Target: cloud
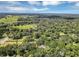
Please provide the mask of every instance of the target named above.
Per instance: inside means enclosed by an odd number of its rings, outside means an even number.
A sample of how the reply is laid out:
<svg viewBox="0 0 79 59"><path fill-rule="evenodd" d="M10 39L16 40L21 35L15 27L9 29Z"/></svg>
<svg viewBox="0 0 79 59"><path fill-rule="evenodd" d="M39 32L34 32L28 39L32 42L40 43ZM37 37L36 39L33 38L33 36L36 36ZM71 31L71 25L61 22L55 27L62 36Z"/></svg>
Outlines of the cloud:
<svg viewBox="0 0 79 59"><path fill-rule="evenodd" d="M70 7L72 8L70 9L79 10L79 2L74 2L74 5Z"/></svg>
<svg viewBox="0 0 79 59"><path fill-rule="evenodd" d="M62 3L58 1L44 1L42 2L44 6L51 5L58 5Z"/></svg>
<svg viewBox="0 0 79 59"><path fill-rule="evenodd" d="M11 12L23 13L24 11L25 13L32 12L40 12L47 11L49 9L47 8L43 8L31 7L16 7L18 6L14 7L12 6L9 6L5 7L0 7L0 11Z"/></svg>
<svg viewBox="0 0 79 59"><path fill-rule="evenodd" d="M41 2L37 1L28 1L29 4L34 5L41 5Z"/></svg>
<svg viewBox="0 0 79 59"><path fill-rule="evenodd" d="M75 1L66 1L69 3L75 3L79 1L77 1L73 0Z"/></svg>
<svg viewBox="0 0 79 59"><path fill-rule="evenodd" d="M6 6L17 6L21 5L21 3L17 1L8 1L1 3Z"/></svg>
<svg viewBox="0 0 79 59"><path fill-rule="evenodd" d="M79 3L78 1L75 5L75 6L79 7Z"/></svg>
<svg viewBox="0 0 79 59"><path fill-rule="evenodd" d="M67 2L63 1L64 2L60 1L22 1L24 2L16 1L8 1L4 2L0 2L0 12L6 12L9 13L9 12L13 13L11 12L16 13L64 13L64 9L66 14L68 11L70 13L71 12L75 13L77 11L78 13L79 7L79 2L74 2L76 1L73 2L69 1L71 2L65 1ZM66 5L67 3L68 5L67 4L66 8L61 8ZM51 8L53 8L54 6L54 9ZM51 7L51 6L52 6L53 7ZM58 7L59 6L61 7ZM72 10L73 10L73 11L72 12ZM67 11L67 12L66 13L66 11Z"/></svg>
<svg viewBox="0 0 79 59"><path fill-rule="evenodd" d="M45 11L49 9L47 8L39 8L41 9L37 8L33 8L34 11Z"/></svg>
<svg viewBox="0 0 79 59"><path fill-rule="evenodd" d="M17 7L8 6L4 7L0 7L0 11L9 12L15 12L19 13L22 12L20 13L25 12L30 10L30 8L22 7Z"/></svg>
<svg viewBox="0 0 79 59"><path fill-rule="evenodd" d="M34 5L41 5L45 6L50 5L58 5L62 3L59 1L40 1L42 2L34 1L28 1L29 4Z"/></svg>
<svg viewBox="0 0 79 59"><path fill-rule="evenodd" d="M5 7L9 10L18 11L28 11L26 10L30 11L28 10L37 11L41 11L48 10L48 8L39 8L33 7L29 8L23 7Z"/></svg>
<svg viewBox="0 0 79 59"><path fill-rule="evenodd" d="M5 7L6 9L11 10L19 11L24 10L29 10L29 8L23 7Z"/></svg>
<svg viewBox="0 0 79 59"><path fill-rule="evenodd" d="M2 6L0 6L0 11L4 10L8 10L6 7Z"/></svg>
<svg viewBox="0 0 79 59"><path fill-rule="evenodd" d="M13 5L17 4L21 4L19 2L15 1L8 1L5 3L13 4Z"/></svg>

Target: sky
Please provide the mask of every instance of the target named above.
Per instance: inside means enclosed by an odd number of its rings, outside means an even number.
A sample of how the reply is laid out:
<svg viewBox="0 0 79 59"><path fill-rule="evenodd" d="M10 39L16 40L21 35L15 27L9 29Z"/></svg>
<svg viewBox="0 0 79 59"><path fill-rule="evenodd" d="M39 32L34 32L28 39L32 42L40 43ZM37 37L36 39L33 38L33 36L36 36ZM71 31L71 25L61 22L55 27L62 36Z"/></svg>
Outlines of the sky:
<svg viewBox="0 0 79 59"><path fill-rule="evenodd" d="M0 1L0 13L61 13L74 14L79 14L79 2L71 1Z"/></svg>

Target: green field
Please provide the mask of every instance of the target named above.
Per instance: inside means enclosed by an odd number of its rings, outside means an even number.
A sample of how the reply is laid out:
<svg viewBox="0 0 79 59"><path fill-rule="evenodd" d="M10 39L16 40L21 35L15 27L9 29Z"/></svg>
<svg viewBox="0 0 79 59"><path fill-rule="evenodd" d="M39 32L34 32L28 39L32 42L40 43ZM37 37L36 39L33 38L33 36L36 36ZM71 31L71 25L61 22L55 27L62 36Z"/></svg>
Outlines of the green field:
<svg viewBox="0 0 79 59"><path fill-rule="evenodd" d="M17 22L17 18L18 20L19 16L8 16L4 18L2 18L0 19L0 23L10 23Z"/></svg>
<svg viewBox="0 0 79 59"><path fill-rule="evenodd" d="M13 26L13 28L18 29L36 29L37 25L35 24L31 24L29 25L25 25Z"/></svg>

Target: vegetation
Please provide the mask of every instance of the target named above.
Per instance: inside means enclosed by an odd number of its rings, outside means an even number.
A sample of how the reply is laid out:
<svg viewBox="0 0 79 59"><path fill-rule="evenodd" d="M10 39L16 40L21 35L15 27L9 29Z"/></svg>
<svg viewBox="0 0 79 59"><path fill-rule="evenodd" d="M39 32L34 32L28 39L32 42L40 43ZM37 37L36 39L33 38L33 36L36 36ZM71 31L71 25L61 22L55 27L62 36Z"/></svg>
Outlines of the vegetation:
<svg viewBox="0 0 79 59"><path fill-rule="evenodd" d="M13 28L18 29L31 29L29 28L35 29L37 26L35 24L31 24L29 25L25 25L13 26Z"/></svg>
<svg viewBox="0 0 79 59"><path fill-rule="evenodd" d="M38 15L22 15L18 16L14 15L8 15L3 18L0 18L0 56L13 56L17 57L15 56L31 57L67 57L67 56L71 57L75 57L79 56L79 18L75 17L58 16Z"/></svg>
<svg viewBox="0 0 79 59"><path fill-rule="evenodd" d="M5 18L1 18L0 21L0 23L7 23L16 22L19 16L6 16Z"/></svg>

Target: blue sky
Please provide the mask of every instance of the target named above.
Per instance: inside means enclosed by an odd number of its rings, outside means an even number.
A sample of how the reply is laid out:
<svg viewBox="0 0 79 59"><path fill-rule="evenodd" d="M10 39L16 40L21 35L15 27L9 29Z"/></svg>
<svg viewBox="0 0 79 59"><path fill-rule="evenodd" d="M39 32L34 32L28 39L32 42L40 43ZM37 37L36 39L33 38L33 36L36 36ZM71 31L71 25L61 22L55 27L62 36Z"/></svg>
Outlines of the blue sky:
<svg viewBox="0 0 79 59"><path fill-rule="evenodd" d="M63 1L0 1L0 13L67 13L72 14L70 13L75 14L79 14L79 2Z"/></svg>

